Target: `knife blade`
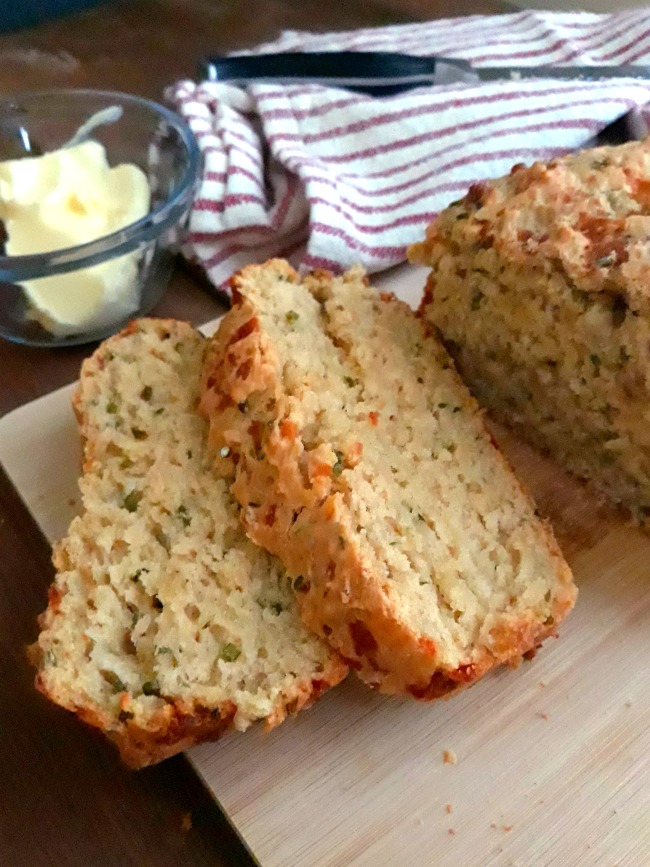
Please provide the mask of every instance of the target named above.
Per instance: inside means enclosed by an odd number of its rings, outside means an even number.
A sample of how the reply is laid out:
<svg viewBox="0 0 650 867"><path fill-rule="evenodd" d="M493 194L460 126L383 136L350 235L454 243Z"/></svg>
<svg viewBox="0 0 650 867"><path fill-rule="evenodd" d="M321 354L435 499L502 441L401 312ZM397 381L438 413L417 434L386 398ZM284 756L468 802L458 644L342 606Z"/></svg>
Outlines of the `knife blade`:
<svg viewBox="0 0 650 867"><path fill-rule="evenodd" d="M461 59L445 57L423 57L386 52L335 51L331 52L285 53L225 56L213 56L203 63L201 72L205 79L241 86L254 81L286 85L293 84L314 83L341 88L376 96L385 96L424 86L459 83L476 83L484 81L548 78L567 80L595 80L605 78L633 78L650 79L650 66L614 66L610 65L485 67L478 68Z"/></svg>

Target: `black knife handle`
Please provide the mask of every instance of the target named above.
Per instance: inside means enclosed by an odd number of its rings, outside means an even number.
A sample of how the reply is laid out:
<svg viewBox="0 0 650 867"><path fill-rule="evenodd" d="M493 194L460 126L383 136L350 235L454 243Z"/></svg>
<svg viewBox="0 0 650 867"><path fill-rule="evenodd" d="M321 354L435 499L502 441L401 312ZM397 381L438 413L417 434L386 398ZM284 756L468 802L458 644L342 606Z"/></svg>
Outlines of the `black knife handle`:
<svg viewBox="0 0 650 867"><path fill-rule="evenodd" d="M333 52L289 53L225 56L214 56L204 62L202 70L203 77L209 80L240 85L254 81L285 84L309 81L337 86L374 95L388 95L405 91L417 87L437 83L438 61L434 58L379 52L334 51ZM456 79L461 81L472 68L466 61L444 59L444 65L452 68L452 73L457 72Z"/></svg>

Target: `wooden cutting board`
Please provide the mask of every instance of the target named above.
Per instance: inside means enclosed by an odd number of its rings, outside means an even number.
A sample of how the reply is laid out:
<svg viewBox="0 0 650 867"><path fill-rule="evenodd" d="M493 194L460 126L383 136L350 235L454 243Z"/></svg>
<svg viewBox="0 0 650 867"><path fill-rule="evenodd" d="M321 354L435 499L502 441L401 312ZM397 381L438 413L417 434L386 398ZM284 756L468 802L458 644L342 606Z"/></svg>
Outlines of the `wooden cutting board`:
<svg viewBox="0 0 650 867"><path fill-rule="evenodd" d="M271 733L258 728L191 750L190 760L263 867L363 865L441 865L445 867L483 867L487 865L647 867L650 858L650 538L545 458L496 430L504 450L550 520L576 576L580 594L576 609L532 662L493 674L454 699L426 705L374 695L352 676L310 709ZM49 540L64 534L78 506L79 443L67 387L27 405L0 420L0 460ZM424 282L421 271L401 269L375 282L415 304Z"/></svg>

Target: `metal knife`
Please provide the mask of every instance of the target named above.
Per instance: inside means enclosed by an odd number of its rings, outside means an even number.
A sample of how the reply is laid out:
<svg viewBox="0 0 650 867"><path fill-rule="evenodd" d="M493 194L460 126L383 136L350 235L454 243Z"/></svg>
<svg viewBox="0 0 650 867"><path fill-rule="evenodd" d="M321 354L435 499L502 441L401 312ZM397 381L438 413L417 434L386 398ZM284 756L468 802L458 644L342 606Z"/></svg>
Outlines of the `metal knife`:
<svg viewBox="0 0 650 867"><path fill-rule="evenodd" d="M211 57L202 64L202 75L209 80L241 86L254 81L279 84L316 83L342 88L375 96L387 96L423 86L459 83L477 83L483 81L548 78L568 80L592 80L606 78L633 78L650 79L650 66L614 66L590 65L568 66L474 67L466 60L444 57L422 57L384 52L333 51L329 52L261 54Z"/></svg>

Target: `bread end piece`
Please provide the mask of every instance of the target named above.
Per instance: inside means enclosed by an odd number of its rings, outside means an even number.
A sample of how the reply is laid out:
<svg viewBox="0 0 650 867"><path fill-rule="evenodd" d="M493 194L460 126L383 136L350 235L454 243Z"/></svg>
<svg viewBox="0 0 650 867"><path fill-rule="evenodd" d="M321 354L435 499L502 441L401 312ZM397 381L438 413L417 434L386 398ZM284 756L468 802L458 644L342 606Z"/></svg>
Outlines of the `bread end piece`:
<svg viewBox="0 0 650 867"><path fill-rule="evenodd" d="M426 240L409 251L411 260L431 268L421 314L440 335L477 399L498 419L534 445L547 451L575 475L587 480L614 503L624 505L641 524L650 524L650 343L649 236L650 144L649 140L587 150L527 167L516 165L508 176L472 186L464 198L445 209L427 229Z"/></svg>

